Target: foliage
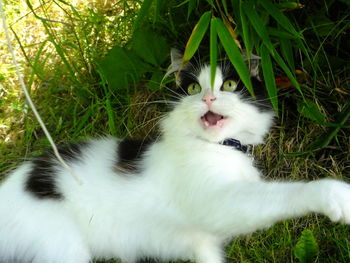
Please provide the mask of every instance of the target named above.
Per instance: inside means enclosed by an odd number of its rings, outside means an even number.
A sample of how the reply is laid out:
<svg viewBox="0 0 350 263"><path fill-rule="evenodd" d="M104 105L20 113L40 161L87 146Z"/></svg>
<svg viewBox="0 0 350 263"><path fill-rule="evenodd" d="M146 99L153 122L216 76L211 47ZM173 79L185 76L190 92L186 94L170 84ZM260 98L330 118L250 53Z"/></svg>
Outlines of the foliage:
<svg viewBox="0 0 350 263"><path fill-rule="evenodd" d="M16 51L33 98L52 135L58 143L80 140L85 137L107 135L146 137L154 128L161 114L163 97L174 92L170 87L160 86L161 81L169 63L169 47L185 48L186 60L198 51L204 60L210 60L212 65L223 57L223 53L230 57L244 80L248 70L241 53L245 50L245 55L258 54L261 58L261 70L271 102L279 116L266 144L255 148L255 154L268 178L296 180L315 179L328 176L345 179L350 176L349 133L350 108L349 104L350 86L349 70L350 48L349 38L350 10L348 1L305 1L302 9L301 4L287 1L191 0L98 1L29 0L26 5L24 1L7 0L6 9L12 31L15 35ZM304 228L312 229L319 246L317 262L349 262L349 226L332 225L326 219L311 217L303 220L291 220L267 230L250 236L238 238L228 246L228 262L295 262L293 246ZM16 84L12 65L7 58L4 46L1 41L0 86L0 172L10 168L27 156L40 153L47 142L21 96ZM249 79L244 81L249 88Z"/></svg>
<svg viewBox="0 0 350 263"><path fill-rule="evenodd" d="M268 96L277 115L280 115L279 99L281 86L275 80L275 74L285 74L289 87L294 87L299 93L296 103L299 114L309 120L322 126L334 128L317 137L313 143L305 147L304 151L289 154L285 156L297 156L317 151L327 146L337 135L349 118L346 110L348 106L344 105L344 110L339 117L330 122L316 100L314 88L310 82L310 72L313 79L320 71L324 72L323 65L314 63L320 56L325 40L314 52L305 37L312 30L317 39L333 36L337 39L342 39L341 35L349 25L348 13L344 11L338 15L339 22L332 22L323 14L324 8L303 20L296 22L296 18L301 12L303 5L293 2L280 2L268 0L259 1L251 0L247 1L233 0L229 1L193 0L184 1L180 4L176 1L148 0L143 2L134 25L134 33L130 42L142 40L137 32L153 27L148 33L155 35L154 39L160 39L161 44L156 41L149 41L155 44L142 47L148 51L140 50L139 54L152 52L168 47L168 43L178 38L184 27L191 30L187 37L182 34L181 41L186 42L183 59L183 65L189 61L199 49L210 55L211 69L211 82L214 83L215 70L218 56L218 51L223 49L250 93L254 96L254 92L250 79L248 69L251 55L255 53L261 57L261 69ZM126 73L128 80L123 79L119 85L126 86L138 80L148 72L153 85L149 85L153 90L161 87L153 84L161 81L162 63L146 68L144 61L149 62L144 57L142 62L134 61L133 66L134 74ZM123 61L116 56L114 48L103 64L106 79L113 87L118 74L108 74L106 71L109 64L119 69ZM134 49L127 45L122 49L129 54L130 58L125 58L126 63L134 59ZM341 58L338 62L341 67L350 68ZM328 23L316 25L320 17ZM337 5L336 1L330 1L328 8ZM346 10L350 10L349 6L345 4ZM299 51L300 59L296 58ZM314 98L308 98L310 93Z"/></svg>
<svg viewBox="0 0 350 263"><path fill-rule="evenodd" d="M294 253L296 258L298 259L300 263L309 263L314 262L318 254L318 246L316 241L311 230L304 230L301 235L294 249Z"/></svg>

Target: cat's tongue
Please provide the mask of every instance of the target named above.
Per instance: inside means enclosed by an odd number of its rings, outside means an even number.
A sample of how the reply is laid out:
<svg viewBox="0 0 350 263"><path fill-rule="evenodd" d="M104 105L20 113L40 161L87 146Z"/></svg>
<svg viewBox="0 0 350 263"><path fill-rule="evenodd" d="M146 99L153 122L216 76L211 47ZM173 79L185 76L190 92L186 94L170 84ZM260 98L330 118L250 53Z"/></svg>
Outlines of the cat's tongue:
<svg viewBox="0 0 350 263"><path fill-rule="evenodd" d="M216 125L219 120L223 119L223 116L212 112L210 111L208 111L203 117L206 122L208 122L209 125Z"/></svg>

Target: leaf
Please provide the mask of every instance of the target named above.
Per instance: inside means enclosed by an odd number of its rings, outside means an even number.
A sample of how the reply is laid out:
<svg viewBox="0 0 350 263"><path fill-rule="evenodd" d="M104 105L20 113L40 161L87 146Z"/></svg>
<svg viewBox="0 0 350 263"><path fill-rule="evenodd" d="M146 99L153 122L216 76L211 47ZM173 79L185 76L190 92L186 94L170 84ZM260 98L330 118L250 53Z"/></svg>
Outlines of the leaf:
<svg viewBox="0 0 350 263"><path fill-rule="evenodd" d="M216 28L216 31L229 59L236 70L242 81L252 96L255 97L254 92L250 78L249 71L241 53L239 49L231 35L223 22L217 18L213 18L212 22Z"/></svg>
<svg viewBox="0 0 350 263"><path fill-rule="evenodd" d="M253 44L251 40L251 36L249 30L248 22L246 17L242 10L242 5L240 1L240 14L242 30L242 34L244 45L246 49L246 53L248 57L248 61L250 61L250 55L252 51L253 47Z"/></svg>
<svg viewBox="0 0 350 263"><path fill-rule="evenodd" d="M308 230L304 230L296 245L294 249L294 254L296 258L301 262L299 263L309 263L314 262L318 254L318 245L316 241L312 232L312 231Z"/></svg>
<svg viewBox="0 0 350 263"><path fill-rule="evenodd" d="M111 89L125 89L129 83L133 82L138 81L143 74L147 72L152 71L152 67L144 62L133 52L118 46L113 47L107 55L99 64L99 69L101 73L108 83Z"/></svg>
<svg viewBox="0 0 350 263"><path fill-rule="evenodd" d="M310 152L311 151L315 151L323 148L328 146L332 140L337 135L339 131L345 124L350 118L350 101L349 101L341 113L338 119L337 125L326 132L317 138L314 143L310 144L308 148Z"/></svg>
<svg viewBox="0 0 350 263"><path fill-rule="evenodd" d="M317 122L317 123L321 124L325 122L325 118L323 114L320 111L316 103L306 99L302 101L298 101L297 108L299 113L303 116Z"/></svg>
<svg viewBox="0 0 350 263"><path fill-rule="evenodd" d="M132 50L140 57L146 62L151 64L156 67L160 67L160 66L168 57L170 48L166 40L163 36L157 34L156 32L144 28L135 31L132 40Z"/></svg>
<svg viewBox="0 0 350 263"><path fill-rule="evenodd" d="M279 41L281 49L282 54L291 69L295 69L294 57L293 53L293 49L290 40L282 39L282 37Z"/></svg>
<svg viewBox="0 0 350 263"><path fill-rule="evenodd" d="M153 2L153 0L144 0L136 18L133 26L134 30L138 28L146 16L149 15L149 11L151 6Z"/></svg>
<svg viewBox="0 0 350 263"><path fill-rule="evenodd" d="M270 1L268 0L260 0L259 2L270 15L276 20L279 25L296 37L301 38L303 37L295 30L295 29L292 25L287 17Z"/></svg>
<svg viewBox="0 0 350 263"><path fill-rule="evenodd" d="M194 28L188 41L186 45L186 46L183 58L183 62L185 63L189 61L193 56L197 50L201 41L202 41L209 24L211 15L211 11L208 11L203 14L198 22Z"/></svg>
<svg viewBox="0 0 350 263"><path fill-rule="evenodd" d="M159 15L160 17L161 11L162 9L165 1L163 0L156 0L155 11L154 22L155 24L158 20Z"/></svg>
<svg viewBox="0 0 350 263"><path fill-rule="evenodd" d="M163 78L164 74L164 73L160 71L156 71L154 72L153 73L151 79L148 83L148 89L153 90L159 90L161 86L161 82Z"/></svg>
<svg viewBox="0 0 350 263"><path fill-rule="evenodd" d="M249 2L243 2L241 5L243 11L246 16L250 20L251 24L255 30L262 40L265 45L268 49L271 54L274 55L275 51L275 50L271 42L265 26L263 22L260 18L255 10L253 3Z"/></svg>
<svg viewBox="0 0 350 263"><path fill-rule="evenodd" d="M214 20L216 18L212 18L211 20L210 31L210 60L211 84L211 88L214 89L215 76L217 64L217 34Z"/></svg>
<svg viewBox="0 0 350 263"><path fill-rule="evenodd" d="M296 39L295 36L285 31L285 30L273 28L274 27L269 27L267 26L266 28L269 35L277 37L279 39Z"/></svg>
<svg viewBox="0 0 350 263"><path fill-rule="evenodd" d="M302 95L302 92L299 84L294 76L286 64L277 52L274 47L270 40L269 36L265 27L262 21L255 10L253 4L249 2L243 2L242 5L243 9L242 9L251 22L252 25L256 32L260 37L272 56L278 64L284 71L287 75L292 83L298 90Z"/></svg>
<svg viewBox="0 0 350 263"><path fill-rule="evenodd" d="M260 49L261 63L263 75L267 91L268 91L269 98L278 117L278 101L277 90L274 73L270 56L268 51L266 47L262 45Z"/></svg>
<svg viewBox="0 0 350 263"><path fill-rule="evenodd" d="M187 20L188 20L191 15L197 4L197 0L189 0L188 5Z"/></svg>

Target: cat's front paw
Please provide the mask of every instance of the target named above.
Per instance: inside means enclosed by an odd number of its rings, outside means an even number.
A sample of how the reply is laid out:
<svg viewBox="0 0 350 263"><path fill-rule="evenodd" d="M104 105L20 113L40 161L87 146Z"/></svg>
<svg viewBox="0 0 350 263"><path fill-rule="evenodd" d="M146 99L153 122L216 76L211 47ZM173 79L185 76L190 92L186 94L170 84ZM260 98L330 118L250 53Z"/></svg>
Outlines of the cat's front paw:
<svg viewBox="0 0 350 263"><path fill-rule="evenodd" d="M334 222L342 222L350 225L350 184L345 183L340 181L332 180L326 179L328 180L322 180L318 182L321 190L320 194L321 206L322 207L320 213L324 214L330 218Z"/></svg>

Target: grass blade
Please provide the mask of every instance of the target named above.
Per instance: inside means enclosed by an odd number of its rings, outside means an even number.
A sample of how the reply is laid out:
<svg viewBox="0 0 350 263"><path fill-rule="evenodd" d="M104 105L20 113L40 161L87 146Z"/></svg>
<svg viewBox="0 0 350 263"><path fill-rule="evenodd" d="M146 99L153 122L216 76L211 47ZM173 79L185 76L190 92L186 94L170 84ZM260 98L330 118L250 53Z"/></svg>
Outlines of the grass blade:
<svg viewBox="0 0 350 263"><path fill-rule="evenodd" d="M214 18L212 23L214 23L220 40L232 64L236 70L242 81L252 96L255 97L254 92L250 78L250 75L247 66L237 45L230 33L223 22L219 18Z"/></svg>
<svg viewBox="0 0 350 263"><path fill-rule="evenodd" d="M203 38L207 30L210 20L211 15L211 11L208 11L203 14L198 22L192 31L191 35L186 45L184 54L183 59L183 63L185 63L189 61L193 56L197 50L199 46L199 45Z"/></svg>

